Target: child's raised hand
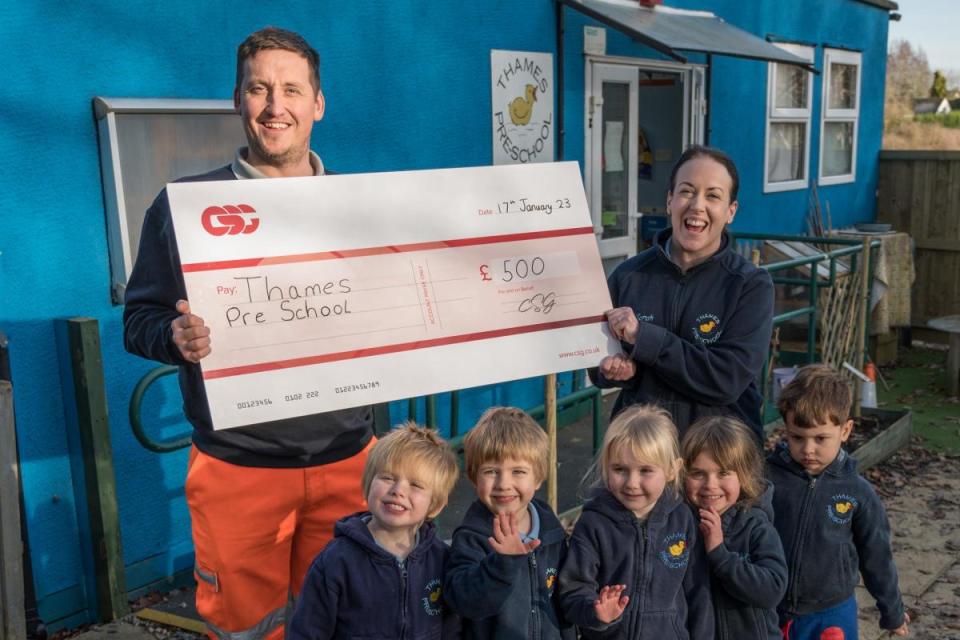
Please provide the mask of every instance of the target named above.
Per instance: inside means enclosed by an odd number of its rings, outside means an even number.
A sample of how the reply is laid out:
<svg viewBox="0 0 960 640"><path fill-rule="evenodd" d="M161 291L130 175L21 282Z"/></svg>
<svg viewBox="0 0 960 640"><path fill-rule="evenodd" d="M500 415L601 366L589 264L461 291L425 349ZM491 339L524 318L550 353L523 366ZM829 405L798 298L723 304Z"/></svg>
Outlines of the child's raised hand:
<svg viewBox="0 0 960 640"><path fill-rule="evenodd" d="M905 612L904 615L904 621L902 625L898 628L894 629L889 632L891 636L909 636L908 624L910 620L909 614Z"/></svg>
<svg viewBox="0 0 960 640"><path fill-rule="evenodd" d="M721 518L718 512L712 506L708 509L699 509L700 521L699 527L703 536L706 550L709 553L723 542L723 536Z"/></svg>
<svg viewBox="0 0 960 640"><path fill-rule="evenodd" d="M540 540L536 539L526 543L522 542L513 513L499 513L494 515L493 526L493 536L488 538L488 542L495 552L504 555L524 555L536 549L540 544Z"/></svg>
<svg viewBox="0 0 960 640"><path fill-rule="evenodd" d="M622 614L629 602L629 597L623 594L627 585L607 585L602 588L597 599L594 604L595 613L598 619L606 625L618 619Z"/></svg>

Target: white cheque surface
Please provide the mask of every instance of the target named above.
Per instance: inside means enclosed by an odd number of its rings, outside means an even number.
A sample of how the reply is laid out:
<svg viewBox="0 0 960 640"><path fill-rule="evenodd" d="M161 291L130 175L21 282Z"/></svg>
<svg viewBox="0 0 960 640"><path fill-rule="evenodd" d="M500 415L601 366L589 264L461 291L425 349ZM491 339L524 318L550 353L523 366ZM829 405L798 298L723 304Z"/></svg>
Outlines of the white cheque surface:
<svg viewBox="0 0 960 640"><path fill-rule="evenodd" d="M214 426L219 429L593 366L620 347L607 331L603 313L611 304L576 162L285 179L169 184L168 192L190 306L210 326L213 352L201 363Z"/></svg>

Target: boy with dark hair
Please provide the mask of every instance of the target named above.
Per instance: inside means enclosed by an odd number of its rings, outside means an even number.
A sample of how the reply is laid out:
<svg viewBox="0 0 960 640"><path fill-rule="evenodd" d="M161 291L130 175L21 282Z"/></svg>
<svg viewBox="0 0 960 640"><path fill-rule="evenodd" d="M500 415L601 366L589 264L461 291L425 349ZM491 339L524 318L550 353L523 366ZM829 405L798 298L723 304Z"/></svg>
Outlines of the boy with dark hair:
<svg viewBox="0 0 960 640"><path fill-rule="evenodd" d="M838 372L822 364L803 367L793 381L782 390L777 406L786 424L786 438L768 458L768 476L775 486L774 496L775 526L783 542L789 567L788 593L778 609L786 640L856 640L858 636L855 590L860 574L881 613L880 626L898 636L907 636L909 619L902 602L891 546L890 531L884 508L871 485L856 472L856 462L842 448L854 425L848 417L851 401L849 384Z"/></svg>
<svg viewBox="0 0 960 640"><path fill-rule="evenodd" d="M513 638L545 639L575 638L573 629L562 624L556 603L557 575L566 552L565 532L550 506L533 497L547 474L548 442L543 429L522 410L510 407L494 407L485 412L464 440L465 468L478 496L454 534L450 558L444 582L444 593L448 602L463 621L464 637L474 639Z"/></svg>

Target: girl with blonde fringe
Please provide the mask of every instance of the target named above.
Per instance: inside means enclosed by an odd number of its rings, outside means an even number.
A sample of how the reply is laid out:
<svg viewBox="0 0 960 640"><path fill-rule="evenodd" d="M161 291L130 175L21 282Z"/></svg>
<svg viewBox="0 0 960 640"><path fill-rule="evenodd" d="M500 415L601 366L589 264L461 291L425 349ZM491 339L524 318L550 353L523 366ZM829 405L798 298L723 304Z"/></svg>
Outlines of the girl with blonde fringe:
<svg viewBox="0 0 960 640"><path fill-rule="evenodd" d="M753 434L739 419L723 416L711 416L696 421L683 437L682 448L685 471L685 497L699 513L701 530L711 575L711 587L717 627L717 638L735 638L747 640L777 640L781 638L776 609L785 592L788 572L781 542L773 524L772 496L773 488L763 477L763 463Z"/></svg>
<svg viewBox="0 0 960 640"><path fill-rule="evenodd" d="M566 561L560 573L560 605L566 619L580 627L584 639L601 638L657 639L674 638L703 640L714 636L714 619L705 557L695 518L681 499L679 489L682 468L676 428L666 411L650 405L634 405L617 415L609 426L592 473L594 485L574 530Z"/></svg>

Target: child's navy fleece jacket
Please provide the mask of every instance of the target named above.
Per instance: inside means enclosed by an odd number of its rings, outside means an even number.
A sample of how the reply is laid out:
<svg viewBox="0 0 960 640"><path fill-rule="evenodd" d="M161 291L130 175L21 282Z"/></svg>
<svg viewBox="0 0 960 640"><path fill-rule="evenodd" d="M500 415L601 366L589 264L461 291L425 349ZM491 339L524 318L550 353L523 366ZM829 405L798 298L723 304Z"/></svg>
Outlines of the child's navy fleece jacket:
<svg viewBox="0 0 960 640"><path fill-rule="evenodd" d="M715 609L718 640L779 640L783 637L778 624L777 606L785 594L788 572L781 541L773 525L773 486L768 484L764 493L758 498L755 506L732 506L721 517L724 541L706 555L711 569L713 605Z"/></svg>
<svg viewBox="0 0 960 640"><path fill-rule="evenodd" d="M493 514L479 499L470 506L461 524L454 533L444 586L444 594L449 605L462 619L463 637L468 639L539 640L557 639L572 640L576 637L572 626L564 625L560 619L556 602L557 575L566 553L565 533L557 517L546 503L534 498L530 503L536 510L540 520L539 547L525 555L504 555L494 552L487 541L493 534Z"/></svg>
<svg viewBox="0 0 960 640"><path fill-rule="evenodd" d="M335 526L335 537L314 560L305 579L294 613L286 629L286 640L352 639L421 640L458 637L458 622L455 615L445 610L442 594L442 577L449 549L436 535L434 524L426 523L419 529L419 543L402 562L378 545L367 528L368 512L362 512L339 520Z"/></svg>
<svg viewBox="0 0 960 640"><path fill-rule="evenodd" d="M715 623L710 591L710 578L696 520L688 506L668 490L660 498L644 520L640 520L605 488L597 488L584 506L582 514L574 529L566 562L560 573L560 605L565 618L578 626L584 639L604 638L706 640L714 637ZM602 586L627 584L626 594L630 599L622 617L607 625L597 619L593 606Z"/></svg>
<svg viewBox="0 0 960 640"><path fill-rule="evenodd" d="M768 459L768 476L775 486L774 499L775 525L783 543L789 567L789 580L786 595L780 607L781 617L788 618L816 612L838 605L852 596L860 573L867 589L875 599L881 615L880 626L885 629L896 629L904 623L904 608L899 590L897 570L893 560L890 530L883 505L869 483L857 473L855 460L841 449L836 459L818 476L810 476L801 465L792 459L786 443L782 441Z"/></svg>

